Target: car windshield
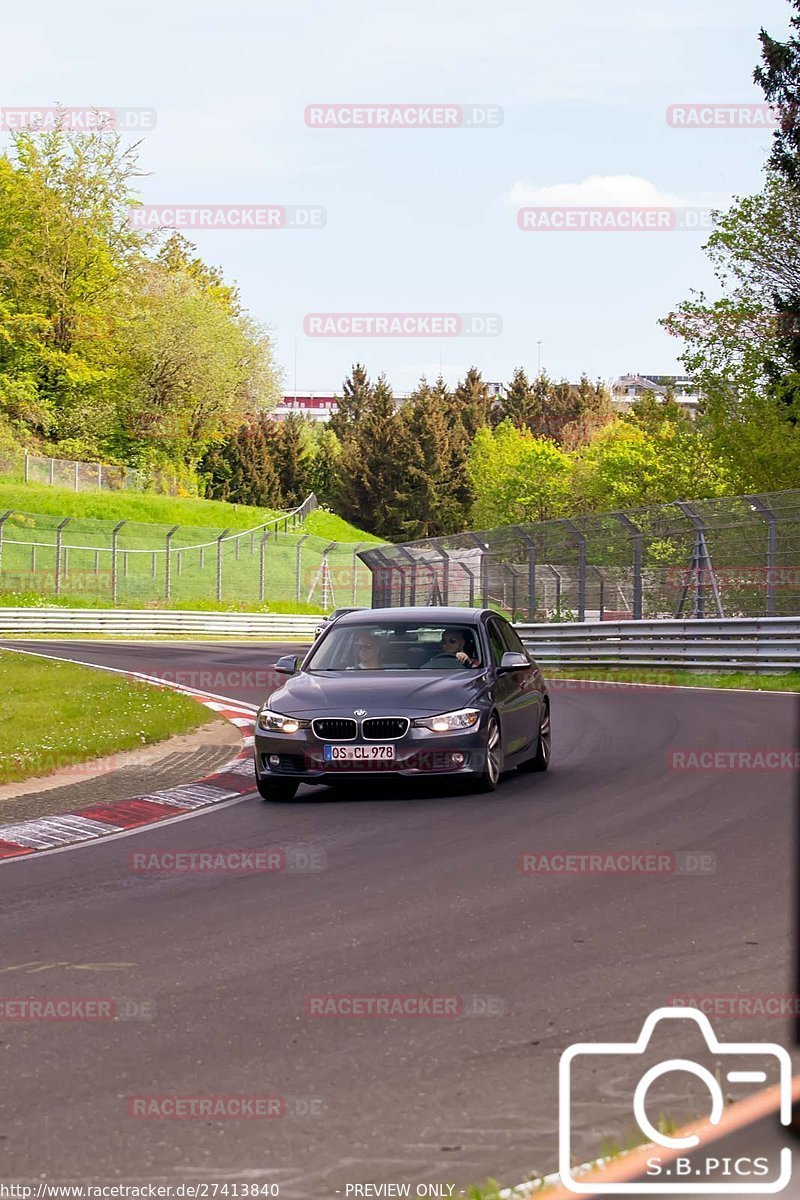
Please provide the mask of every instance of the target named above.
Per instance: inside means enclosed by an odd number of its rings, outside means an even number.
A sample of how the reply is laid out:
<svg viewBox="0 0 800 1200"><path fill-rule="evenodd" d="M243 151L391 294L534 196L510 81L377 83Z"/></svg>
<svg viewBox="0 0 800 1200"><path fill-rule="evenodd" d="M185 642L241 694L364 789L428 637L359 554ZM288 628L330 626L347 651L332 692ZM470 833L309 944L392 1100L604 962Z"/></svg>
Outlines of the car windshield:
<svg viewBox="0 0 800 1200"><path fill-rule="evenodd" d="M404 623L377 622L354 625L336 625L327 635L305 664L305 669L312 671L363 670L453 670L478 669L482 664L480 646L474 627L466 625L450 625L427 623Z"/></svg>

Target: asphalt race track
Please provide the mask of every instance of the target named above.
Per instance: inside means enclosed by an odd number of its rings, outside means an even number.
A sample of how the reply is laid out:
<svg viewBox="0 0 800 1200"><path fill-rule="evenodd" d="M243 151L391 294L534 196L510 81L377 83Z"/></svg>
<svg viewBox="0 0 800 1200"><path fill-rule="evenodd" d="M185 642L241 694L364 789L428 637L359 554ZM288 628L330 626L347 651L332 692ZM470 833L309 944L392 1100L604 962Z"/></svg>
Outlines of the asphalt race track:
<svg viewBox="0 0 800 1200"><path fill-rule="evenodd" d="M554 766L548 776L511 776L489 798L367 782L359 793L303 788L293 803L266 806L256 794L173 824L0 867L0 997L112 996L134 1014L131 1020L0 1022L0 1160L7 1180L279 1182L281 1197L330 1197L362 1182L479 1182L491 1174L510 1184L557 1166L557 1057L573 1041L630 1041L649 1012L677 995L791 992L790 948L793 778L789 771L675 770L669 753L700 749L791 749L795 743L796 700L786 695L595 687L552 690ZM264 698L245 673L262 669L290 647L131 645L38 642L25 648L134 670L224 673L231 686L209 689L254 703ZM324 854L328 869L310 873L156 875L131 870L133 850L258 849L303 847ZM713 854L716 869L699 873L522 875L522 853L612 851ZM481 1014L447 1018L324 1018L306 1015L306 997L333 993L459 996ZM285 1116L274 1120L142 1119L129 1115L131 1096L284 1096ZM598 1080L597 1096L580 1107L576 1143L581 1157L595 1157L603 1134L619 1134L630 1110L630 1078ZM786 1019L756 1017L718 1022L720 1038L790 1042Z"/></svg>

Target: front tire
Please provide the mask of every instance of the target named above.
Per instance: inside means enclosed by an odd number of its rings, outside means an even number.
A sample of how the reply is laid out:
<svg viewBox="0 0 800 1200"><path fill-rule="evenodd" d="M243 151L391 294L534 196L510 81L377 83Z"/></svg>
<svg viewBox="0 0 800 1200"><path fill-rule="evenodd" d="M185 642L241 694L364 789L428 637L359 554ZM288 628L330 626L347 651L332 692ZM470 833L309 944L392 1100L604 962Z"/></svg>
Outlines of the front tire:
<svg viewBox="0 0 800 1200"><path fill-rule="evenodd" d="M299 784L290 780L266 777L256 778L257 788L262 800L269 802L289 801L295 797Z"/></svg>
<svg viewBox="0 0 800 1200"><path fill-rule="evenodd" d="M499 782L502 771L503 755L501 734L499 722L495 713L490 716L487 728L486 743L484 751L484 761L482 769L475 781L475 791L485 794L494 792Z"/></svg>
<svg viewBox="0 0 800 1200"><path fill-rule="evenodd" d="M532 757L519 764L518 771L523 772L543 772L548 770L550 761L551 749L551 729L549 705L545 702L543 707L536 752Z"/></svg>

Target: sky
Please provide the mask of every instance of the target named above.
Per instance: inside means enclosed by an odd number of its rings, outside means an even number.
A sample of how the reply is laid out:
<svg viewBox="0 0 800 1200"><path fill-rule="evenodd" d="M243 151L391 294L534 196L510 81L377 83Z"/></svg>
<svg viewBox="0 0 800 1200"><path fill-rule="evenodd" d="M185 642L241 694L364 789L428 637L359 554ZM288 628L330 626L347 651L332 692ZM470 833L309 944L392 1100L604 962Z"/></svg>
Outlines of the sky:
<svg viewBox="0 0 800 1200"><path fill-rule="evenodd" d="M534 373L540 364L555 378L613 378L625 372L679 373L681 345L657 321L694 290L718 294L698 230L519 229L519 208L681 206L708 211L759 189L772 134L764 128L678 128L667 121L669 105L747 105L764 101L751 76L759 58L758 27L785 38L790 14L787 0L558 0L404 0L400 7L377 0L298 1L285 5L254 0L140 0L134 7L93 0L74 6L44 0L6 10L0 42L1 107L58 105L148 110L140 153L142 202L156 206L297 206L325 219L314 228L183 228L206 261L222 268L254 318L270 329L287 390L334 391L356 360L403 392L423 374L453 382L474 364L488 380L506 381L519 364ZM488 121L480 126L361 128L308 125L307 108L345 105L435 105L458 112L477 105ZM310 314L489 314L489 335L476 336L457 322L430 322L431 336L336 336L310 333Z"/></svg>

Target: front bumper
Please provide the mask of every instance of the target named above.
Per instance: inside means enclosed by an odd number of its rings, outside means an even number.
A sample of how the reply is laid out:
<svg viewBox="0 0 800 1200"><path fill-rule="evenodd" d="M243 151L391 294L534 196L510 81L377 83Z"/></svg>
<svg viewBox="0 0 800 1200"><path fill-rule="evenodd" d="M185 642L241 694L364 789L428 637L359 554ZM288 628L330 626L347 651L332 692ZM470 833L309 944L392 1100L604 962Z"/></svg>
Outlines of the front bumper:
<svg viewBox="0 0 800 1200"><path fill-rule="evenodd" d="M443 734L412 726L402 738L385 740L395 747L395 758L390 762L379 760L360 762L324 763L324 745L348 744L318 739L311 729L302 729L293 734L266 732L257 727L254 740L255 771L259 778L269 777L292 778L302 782L326 782L332 780L350 780L372 776L433 777L476 773L482 770L485 753L485 737L482 719L474 729Z"/></svg>

